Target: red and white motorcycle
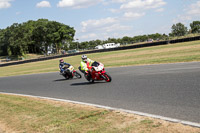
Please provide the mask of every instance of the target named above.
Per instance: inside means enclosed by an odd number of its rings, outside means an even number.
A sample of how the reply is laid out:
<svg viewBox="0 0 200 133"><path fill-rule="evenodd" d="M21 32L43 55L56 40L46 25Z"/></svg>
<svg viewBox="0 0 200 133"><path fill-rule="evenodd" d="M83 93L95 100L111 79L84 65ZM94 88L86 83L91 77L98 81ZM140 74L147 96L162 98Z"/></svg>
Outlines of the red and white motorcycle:
<svg viewBox="0 0 200 133"><path fill-rule="evenodd" d="M97 61L93 62L91 66L90 67L88 63L87 66L88 70L89 68L88 74L85 75L85 78L90 82L98 81L101 80L105 80L107 82L111 82L112 79L110 75L106 72L103 64L99 62L95 62Z"/></svg>

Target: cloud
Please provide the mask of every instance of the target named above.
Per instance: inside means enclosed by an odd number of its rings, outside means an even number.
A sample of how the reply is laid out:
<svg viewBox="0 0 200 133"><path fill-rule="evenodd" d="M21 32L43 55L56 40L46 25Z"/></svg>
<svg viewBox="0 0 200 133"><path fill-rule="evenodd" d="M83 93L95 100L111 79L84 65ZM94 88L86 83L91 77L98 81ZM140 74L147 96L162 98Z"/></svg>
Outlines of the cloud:
<svg viewBox="0 0 200 133"><path fill-rule="evenodd" d="M199 15L200 15L200 1L197 1L197 2L190 5L188 11L189 12L186 14L192 15L196 15L194 16Z"/></svg>
<svg viewBox="0 0 200 133"><path fill-rule="evenodd" d="M38 8L51 7L50 3L47 1L42 1L36 4L37 9Z"/></svg>
<svg viewBox="0 0 200 133"><path fill-rule="evenodd" d="M85 34L80 37L80 39L87 39L85 40L89 39L96 38L99 37L94 33L88 33L90 34Z"/></svg>
<svg viewBox="0 0 200 133"><path fill-rule="evenodd" d="M132 0L130 1L125 3L120 6L120 9L148 9L157 8L162 6L166 4L167 3L162 0Z"/></svg>
<svg viewBox="0 0 200 133"><path fill-rule="evenodd" d="M22 13L20 12L16 12L16 15L20 15Z"/></svg>
<svg viewBox="0 0 200 133"><path fill-rule="evenodd" d="M128 1L126 0L112 0L112 2L122 3Z"/></svg>
<svg viewBox="0 0 200 133"><path fill-rule="evenodd" d="M154 11L156 12L163 12L164 10L164 8L159 8Z"/></svg>
<svg viewBox="0 0 200 133"><path fill-rule="evenodd" d="M107 39L109 37L119 37L122 33L130 30L133 28L130 26L125 26L121 24L119 19L118 18L106 17L108 18L98 19L89 20L81 22L82 29L79 33L79 37L81 40L102 39ZM121 34L117 34L120 33L121 33Z"/></svg>
<svg viewBox="0 0 200 133"><path fill-rule="evenodd" d="M116 24L118 20L115 18L110 17L106 18L97 20L89 20L81 22L82 30L82 32L84 32L92 30L96 30L100 29L104 27L108 27L114 24L115 22Z"/></svg>
<svg viewBox="0 0 200 133"><path fill-rule="evenodd" d="M123 3L127 1L128 0L102 0L102 4L106 6L107 5L112 4L115 3L113 4L118 3Z"/></svg>
<svg viewBox="0 0 200 133"><path fill-rule="evenodd" d="M120 12L118 9L109 9L110 12L115 13Z"/></svg>
<svg viewBox="0 0 200 133"><path fill-rule="evenodd" d="M124 17L129 18L138 18L145 15L144 11L143 13L137 13L129 12L125 12L124 15Z"/></svg>
<svg viewBox="0 0 200 133"><path fill-rule="evenodd" d="M190 21L195 19L199 19L200 13L200 0L198 0L198 1L189 5L185 8L183 10L183 14L180 14L176 16L176 18L171 22L176 23L180 22L186 24L190 22Z"/></svg>
<svg viewBox="0 0 200 133"><path fill-rule="evenodd" d="M127 35L133 35L132 33L134 26L135 25L126 25L128 21L132 21L132 23L134 23L133 21L137 21L134 19L137 19L146 15L149 10L153 10L154 12L152 13L159 12L165 11L164 10L163 6L167 4L164 0L103 0L102 4L106 6L110 4L114 5L109 11L116 14L119 17L110 17L99 19L91 19L84 21L81 22L81 31L80 29L78 35L81 41L82 40L89 40L94 39L92 40L99 39L106 39L110 37L118 38ZM74 7L75 3L71 3L71 7L75 8ZM138 34L138 31L137 33L134 34Z"/></svg>
<svg viewBox="0 0 200 133"><path fill-rule="evenodd" d="M111 0L112 3L123 3L127 1L128 0Z"/></svg>
<svg viewBox="0 0 200 133"><path fill-rule="evenodd" d="M145 16L145 15L147 11L148 10L152 10L152 9L156 11L154 12L160 12L164 11L164 8L161 7L167 4L166 3L164 0L117 0L116 2L117 4L117 2L121 4L119 9L111 9L109 10L113 13L120 13L120 12L124 14L123 16L126 18L131 19L139 18L140 17ZM111 1L114 2L114 0Z"/></svg>
<svg viewBox="0 0 200 133"><path fill-rule="evenodd" d="M10 2L13 0L0 0L0 9L3 8L7 8L11 7L11 6Z"/></svg>
<svg viewBox="0 0 200 133"><path fill-rule="evenodd" d="M188 20L189 21L193 19L192 18L190 15L179 15L171 22L175 23L179 23L180 22L186 24Z"/></svg>
<svg viewBox="0 0 200 133"><path fill-rule="evenodd" d="M131 29L133 27L129 26L126 26L122 25L119 23L115 24L113 24L113 25L102 28L102 31L111 32L113 32L118 31L118 32L122 31L126 31Z"/></svg>
<svg viewBox="0 0 200 133"><path fill-rule="evenodd" d="M57 5L57 7L65 8L65 7L78 9L81 8L86 8L97 4L101 2L103 0L61 0Z"/></svg>

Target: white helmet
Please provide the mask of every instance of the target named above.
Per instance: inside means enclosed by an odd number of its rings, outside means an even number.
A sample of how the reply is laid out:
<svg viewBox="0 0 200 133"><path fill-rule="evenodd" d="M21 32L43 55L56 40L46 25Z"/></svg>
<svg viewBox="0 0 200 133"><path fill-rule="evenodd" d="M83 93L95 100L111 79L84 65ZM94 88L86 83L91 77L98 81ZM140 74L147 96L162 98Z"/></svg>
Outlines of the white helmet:
<svg viewBox="0 0 200 133"><path fill-rule="evenodd" d="M82 57L81 57L83 61L87 61L87 56L86 55L82 55Z"/></svg>

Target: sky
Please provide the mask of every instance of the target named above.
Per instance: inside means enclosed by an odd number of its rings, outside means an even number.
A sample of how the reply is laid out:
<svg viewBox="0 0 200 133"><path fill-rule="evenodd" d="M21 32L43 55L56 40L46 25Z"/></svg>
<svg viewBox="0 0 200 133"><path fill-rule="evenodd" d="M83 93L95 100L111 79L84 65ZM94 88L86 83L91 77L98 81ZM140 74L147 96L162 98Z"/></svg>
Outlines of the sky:
<svg viewBox="0 0 200 133"><path fill-rule="evenodd" d="M78 40L79 42L88 41L99 39L102 40L106 40L109 38L121 38L125 36L133 37L133 36L158 33L163 34L167 34L171 32L172 25L180 22L189 28L190 23L194 21L200 21L200 0L0 0L0 29L4 29L10 26L14 23L22 23L31 20L35 21L42 18L47 19L50 21L56 21L72 27L76 30L75 36L75 40Z"/></svg>

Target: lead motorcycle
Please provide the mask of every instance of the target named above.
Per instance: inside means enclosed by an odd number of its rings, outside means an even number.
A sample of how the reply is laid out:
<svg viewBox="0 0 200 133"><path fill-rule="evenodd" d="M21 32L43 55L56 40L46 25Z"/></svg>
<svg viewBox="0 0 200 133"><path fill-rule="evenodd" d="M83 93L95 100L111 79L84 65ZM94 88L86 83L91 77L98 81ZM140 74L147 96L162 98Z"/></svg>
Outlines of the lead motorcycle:
<svg viewBox="0 0 200 133"><path fill-rule="evenodd" d="M74 76L80 79L82 77L81 74L76 71L73 66L68 67L70 68L64 67L64 73L62 75L67 79L72 79Z"/></svg>
<svg viewBox="0 0 200 133"><path fill-rule="evenodd" d="M101 80L105 80L107 82L111 82L112 79L110 75L106 72L103 64L99 62L95 62L97 61L93 62L91 66L90 67L88 63L87 66L88 70L89 68L88 74L85 75L85 78L90 82L98 81Z"/></svg>

